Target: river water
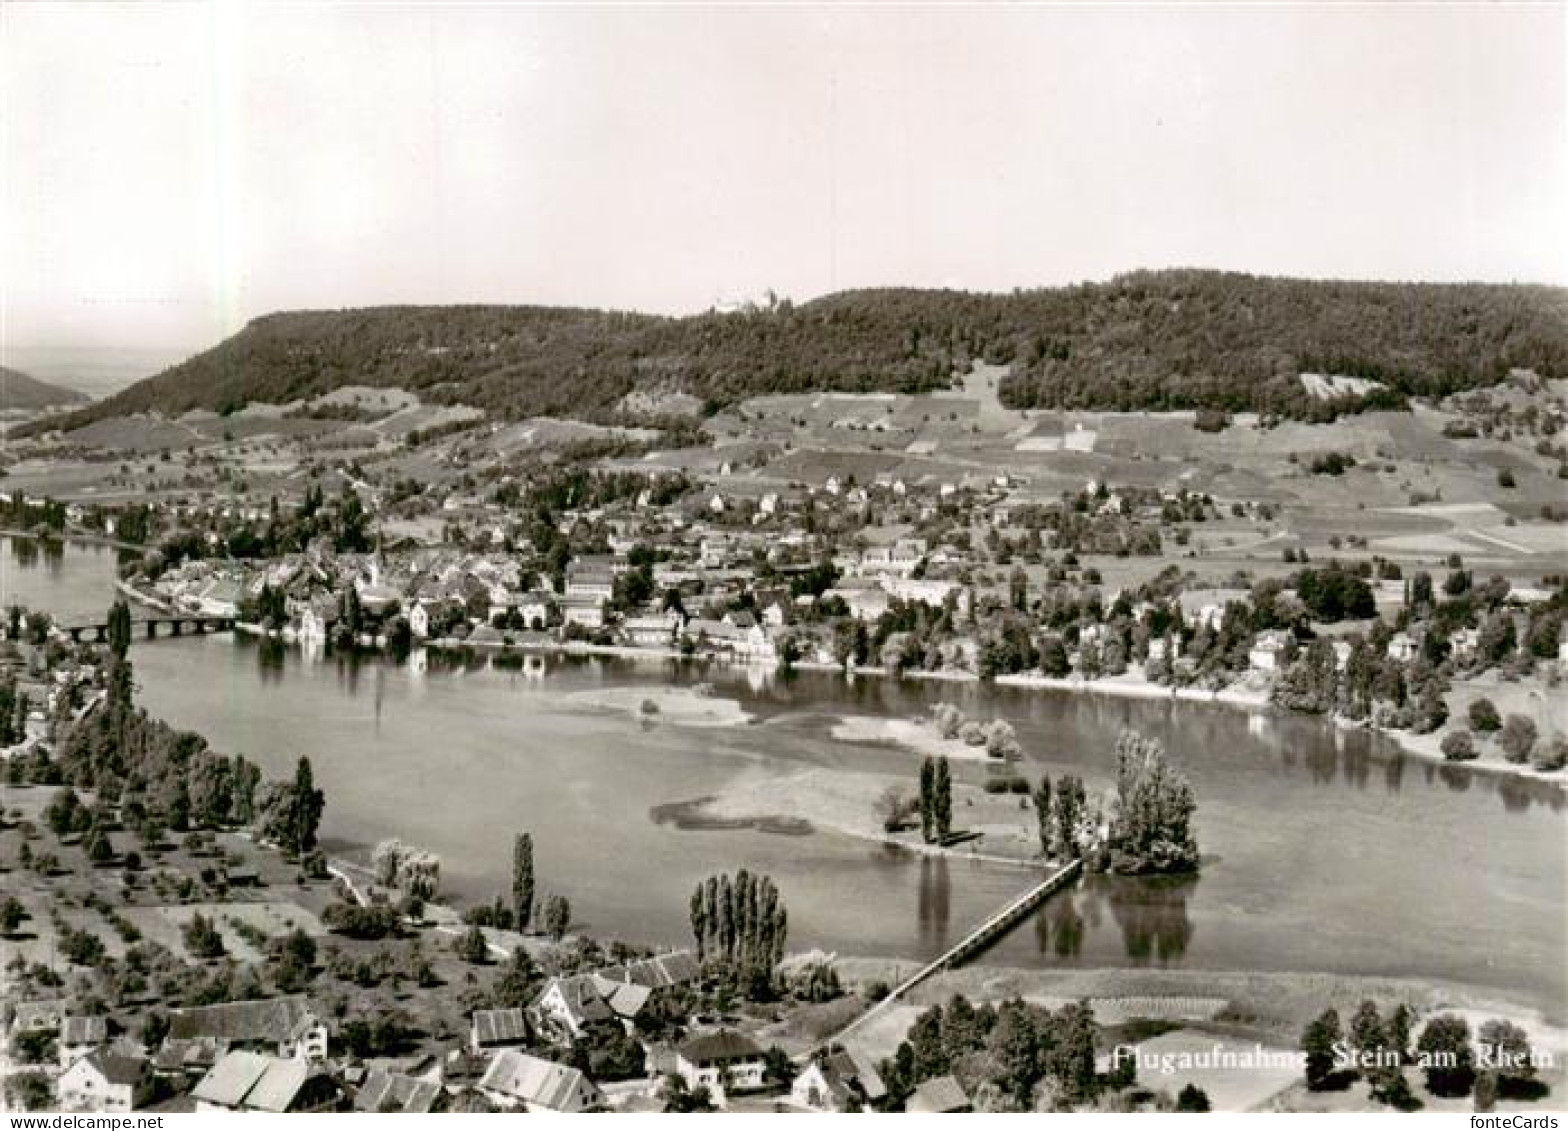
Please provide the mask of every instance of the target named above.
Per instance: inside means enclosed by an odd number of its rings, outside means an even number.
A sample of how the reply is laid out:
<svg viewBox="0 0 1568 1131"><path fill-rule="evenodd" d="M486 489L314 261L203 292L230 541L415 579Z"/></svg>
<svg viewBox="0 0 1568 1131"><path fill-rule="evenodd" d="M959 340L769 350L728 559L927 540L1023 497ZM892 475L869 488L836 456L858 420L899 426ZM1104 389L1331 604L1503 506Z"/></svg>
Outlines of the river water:
<svg viewBox="0 0 1568 1131"><path fill-rule="evenodd" d="M913 857L822 830L803 836L755 830L686 830L651 818L655 806L714 793L730 782L817 765L914 774L911 754L831 740L827 730L839 714L913 716L949 700L973 716L1010 718L1037 772L1078 772L1095 791L1111 782L1114 736L1126 725L1160 737L1194 783L1205 866L1198 880L1181 883L1089 878L1000 941L987 961L1023 965L1150 966L1424 976L1507 990L1561 1016L1568 998L1568 844L1560 789L1402 756L1388 740L1303 719L1251 715L1225 707L951 684L804 674L786 681L740 670L625 661L551 660L543 676L477 666L309 659L298 652L219 636L138 644L132 654L141 701L152 711L282 776L306 753L328 798L324 834L349 849L395 834L441 854L444 890L481 898L506 888L513 832L532 832L542 886L569 895L581 927L644 942L684 943L688 895L703 875L744 865L773 876L790 907L792 948L813 945L852 954L934 955L1022 887L1026 874L1008 866ZM101 612L112 595L114 552L72 544L47 556L8 543L0 548L0 602L55 608L66 616ZM582 690L705 680L758 717L750 726L714 730L653 724L581 706Z"/></svg>

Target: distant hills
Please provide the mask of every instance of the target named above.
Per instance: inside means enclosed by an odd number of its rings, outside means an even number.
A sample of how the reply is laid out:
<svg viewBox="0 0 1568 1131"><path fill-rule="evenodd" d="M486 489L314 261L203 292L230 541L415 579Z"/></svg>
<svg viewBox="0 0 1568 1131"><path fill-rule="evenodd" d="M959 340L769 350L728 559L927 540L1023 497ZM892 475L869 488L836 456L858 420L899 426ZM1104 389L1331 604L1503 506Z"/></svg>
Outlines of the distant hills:
<svg viewBox="0 0 1568 1131"><path fill-rule="evenodd" d="M31 411L80 403L88 399L84 394L64 387L44 382L14 369L0 366L0 411Z"/></svg>
<svg viewBox="0 0 1568 1131"><path fill-rule="evenodd" d="M50 425L71 427L134 412L234 411L252 402L284 403L349 385L402 386L429 401L475 405L501 417L553 414L610 420L632 392L685 392L712 408L755 395L822 390L919 392L942 388L976 359L1012 366L1000 393L1010 406L1114 410L1208 408L1329 420L1335 413L1495 383L1516 367L1568 378L1568 290L1532 285L1371 283L1297 280L1194 270L1131 273L1104 283L996 294L904 289L859 290L739 312L672 317L582 309L517 306L394 307L278 313L259 318L225 342ZM1367 378L1384 387L1333 401L1313 400L1296 377L1302 370Z"/></svg>

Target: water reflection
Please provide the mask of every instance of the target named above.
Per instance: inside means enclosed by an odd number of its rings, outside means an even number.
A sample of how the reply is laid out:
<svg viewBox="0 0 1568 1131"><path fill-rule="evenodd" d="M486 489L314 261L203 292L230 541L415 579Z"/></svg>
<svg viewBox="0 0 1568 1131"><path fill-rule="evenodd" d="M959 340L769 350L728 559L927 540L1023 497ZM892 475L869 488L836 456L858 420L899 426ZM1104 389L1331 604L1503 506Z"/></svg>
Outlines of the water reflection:
<svg viewBox="0 0 1568 1131"><path fill-rule="evenodd" d="M1185 954L1194 929L1187 910L1188 900L1199 881L1197 876L1138 879L1127 877L1096 876L1087 885L1092 892L1098 888L1122 932L1126 956L1136 964L1143 965L1152 961L1164 966L1179 959Z"/></svg>
<svg viewBox="0 0 1568 1131"><path fill-rule="evenodd" d="M263 683L276 683L282 680L286 666L287 650L282 642L273 638L266 638L258 641L257 654L258 671Z"/></svg>
<svg viewBox="0 0 1568 1131"><path fill-rule="evenodd" d="M1468 792L1471 787L1473 779L1472 772L1459 766L1445 763L1437 767L1438 778L1452 791L1461 793Z"/></svg>
<svg viewBox="0 0 1568 1131"><path fill-rule="evenodd" d="M1386 791L1390 793L1396 793L1400 791L1406 760L1403 754L1396 754L1385 759L1384 766L1384 782Z"/></svg>
<svg viewBox="0 0 1568 1131"><path fill-rule="evenodd" d="M922 854L919 870L917 909L918 938L931 950L939 950L947 944L951 909L951 884L948 859Z"/></svg>

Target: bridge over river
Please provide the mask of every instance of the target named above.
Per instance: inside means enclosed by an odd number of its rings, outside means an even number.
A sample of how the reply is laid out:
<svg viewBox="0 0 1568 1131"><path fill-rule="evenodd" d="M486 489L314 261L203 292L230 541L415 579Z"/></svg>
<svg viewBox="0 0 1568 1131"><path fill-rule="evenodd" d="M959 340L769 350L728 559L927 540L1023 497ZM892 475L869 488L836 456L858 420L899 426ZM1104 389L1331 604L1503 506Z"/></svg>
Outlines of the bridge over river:
<svg viewBox="0 0 1568 1131"><path fill-rule="evenodd" d="M132 642L138 639L155 640L162 629L166 635L177 637L187 634L200 635L234 630L236 617L168 612L155 614L132 620ZM62 637L69 637L74 644L86 640L102 643L108 641L108 623L106 619L95 622L58 624L52 630Z"/></svg>
<svg viewBox="0 0 1568 1131"><path fill-rule="evenodd" d="M1084 869L1082 859L1075 859L1032 886L985 919L957 943L895 987L883 998L823 1042L823 1048L839 1043L921 983L941 971L958 965L984 950L1050 897L1078 879Z"/></svg>

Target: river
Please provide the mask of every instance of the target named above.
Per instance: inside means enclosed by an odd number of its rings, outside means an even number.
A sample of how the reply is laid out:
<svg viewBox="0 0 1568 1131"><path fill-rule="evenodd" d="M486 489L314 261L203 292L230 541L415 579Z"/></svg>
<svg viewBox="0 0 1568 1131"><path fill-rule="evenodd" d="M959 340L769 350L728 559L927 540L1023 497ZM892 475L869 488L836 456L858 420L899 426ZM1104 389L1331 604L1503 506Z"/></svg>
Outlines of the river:
<svg viewBox="0 0 1568 1131"><path fill-rule="evenodd" d="M542 887L569 895L579 924L590 931L660 944L685 941L687 896L703 875L744 865L775 878L791 912L791 947L816 946L851 954L933 955L1023 886L1020 869L969 861L916 858L822 830L804 836L746 830L685 830L652 820L653 807L713 793L735 779L820 765L911 774L914 756L884 747L836 742L827 732L837 714L911 716L951 700L972 716L1010 718L1032 760L1029 773L1080 773L1093 792L1110 784L1114 736L1126 725L1160 737L1194 783L1204 864L1201 877L1183 884L1091 877L1000 942L986 960L1017 965L1150 966L1419 976L1505 990L1562 1017L1568 996L1564 793L1550 786L1413 759L1379 736L1339 731L1316 720L1248 714L1228 707L953 684L804 674L787 680L719 667L700 672L649 662L551 660L543 677L489 667L322 659L221 636L137 644L132 653L140 699L150 710L282 775L307 753L328 798L324 834L352 850L394 834L439 852L446 890L481 898L506 888L513 832L533 833ZM49 555L19 553L10 539L0 550L0 598L77 614L101 610L112 596L113 551L72 544ZM750 727L682 729L583 708L575 694L589 688L706 680L758 717Z"/></svg>

